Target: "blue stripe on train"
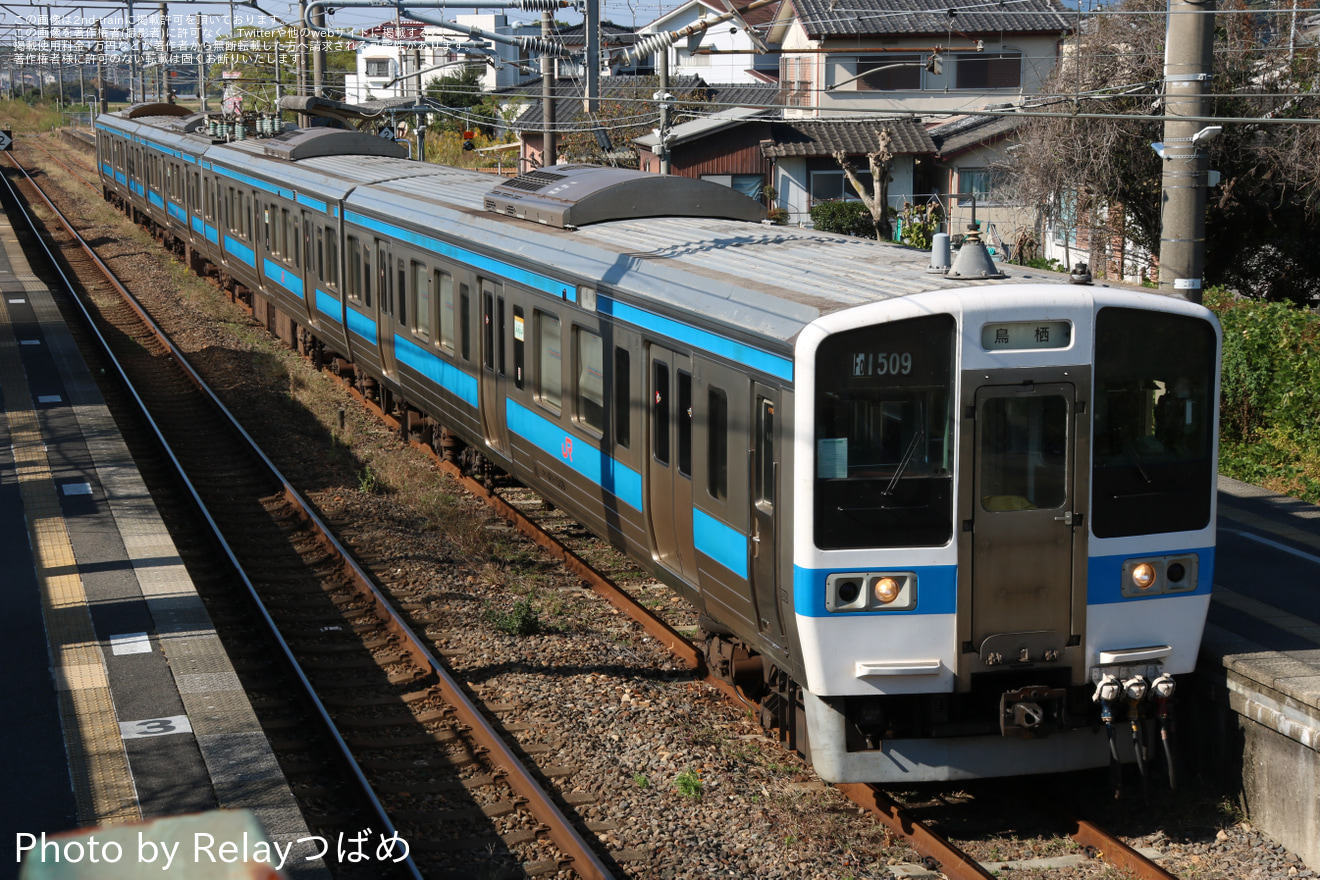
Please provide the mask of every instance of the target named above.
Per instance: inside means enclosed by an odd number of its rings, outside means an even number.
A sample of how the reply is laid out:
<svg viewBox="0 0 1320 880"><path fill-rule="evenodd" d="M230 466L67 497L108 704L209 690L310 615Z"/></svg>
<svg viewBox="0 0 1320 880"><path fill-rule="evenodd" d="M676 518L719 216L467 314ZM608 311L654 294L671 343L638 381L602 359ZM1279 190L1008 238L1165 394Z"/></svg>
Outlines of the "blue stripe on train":
<svg viewBox="0 0 1320 880"><path fill-rule="evenodd" d="M394 339L395 352L399 362L413 369L444 389L455 395L474 408L478 406L479 399L477 379L445 360L404 338L396 335Z"/></svg>
<svg viewBox="0 0 1320 880"><path fill-rule="evenodd" d="M566 432L558 425L531 411L509 398L506 402L506 422L510 431L521 436L545 452L557 458L562 465L570 468L638 511L642 511L642 479L640 473L620 463L581 438L576 438Z"/></svg>

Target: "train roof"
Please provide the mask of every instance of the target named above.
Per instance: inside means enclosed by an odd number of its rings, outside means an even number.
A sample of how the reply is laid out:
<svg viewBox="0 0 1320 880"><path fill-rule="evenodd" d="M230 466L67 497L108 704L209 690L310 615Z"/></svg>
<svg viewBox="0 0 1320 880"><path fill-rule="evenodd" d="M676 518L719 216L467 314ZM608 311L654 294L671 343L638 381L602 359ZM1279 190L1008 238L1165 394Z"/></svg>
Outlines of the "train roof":
<svg viewBox="0 0 1320 880"><path fill-rule="evenodd" d="M293 161L272 156L265 138L209 146L207 159L306 195L344 201L345 210L421 235L438 234L473 251L516 262L571 285L601 283L617 294L634 297L660 312L722 325L729 334L788 345L806 325L824 315L864 304L935 290L1016 284L1061 284L1067 276L1000 263L1004 278L996 280L952 277L928 271L930 255L925 251L809 229L705 217L652 217L601 221L568 230L492 212L490 195L505 179L489 174L380 155L315 155ZM119 120L126 129L145 124L160 141L183 137L180 118Z"/></svg>

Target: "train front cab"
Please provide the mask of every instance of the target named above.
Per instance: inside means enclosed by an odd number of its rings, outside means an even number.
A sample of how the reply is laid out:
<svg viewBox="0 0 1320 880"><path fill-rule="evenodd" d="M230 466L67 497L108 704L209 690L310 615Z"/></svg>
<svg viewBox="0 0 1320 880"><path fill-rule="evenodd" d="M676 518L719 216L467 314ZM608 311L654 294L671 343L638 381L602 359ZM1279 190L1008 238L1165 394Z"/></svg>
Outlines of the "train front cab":
<svg viewBox="0 0 1320 880"><path fill-rule="evenodd" d="M928 781L1051 772L1102 766L1111 759L1102 717L1114 725L1132 711L1152 732L1175 675L1192 671L1207 610L1213 570L1218 328L1206 310L1176 300L1109 289L994 287L993 299L978 292L924 294L820 319L801 339L798 431L812 440L796 448L796 491L811 514L794 538L794 606L806 671L804 700L813 763L831 781Z"/></svg>

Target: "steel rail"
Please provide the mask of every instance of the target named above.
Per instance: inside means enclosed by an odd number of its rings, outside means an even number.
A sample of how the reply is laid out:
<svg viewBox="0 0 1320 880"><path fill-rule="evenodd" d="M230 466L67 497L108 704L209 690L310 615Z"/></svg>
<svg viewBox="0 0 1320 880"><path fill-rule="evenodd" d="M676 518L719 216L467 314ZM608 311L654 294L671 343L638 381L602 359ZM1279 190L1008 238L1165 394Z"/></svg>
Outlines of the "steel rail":
<svg viewBox="0 0 1320 880"><path fill-rule="evenodd" d="M323 543L340 557L345 572L371 596L378 612L385 618L385 626L400 636L412 657L436 676L440 689L463 723L472 728L474 741L493 755L507 773L506 782L527 801L529 811L543 824L551 839L571 861L571 869L586 880L605 880L614 876L589 846L445 668L419 640L312 507L269 458L159 326L74 229L22 166L10 155L10 162L25 176L68 233L74 238L190 379L235 429L283 490L284 496L315 529ZM187 477L127 376L116 362L116 368L186 485L189 492L245 584L345 760L388 833L398 834L362 771L265 608L193 485ZM406 863L415 880L423 880L410 854ZM68 287L73 289L47 247L47 253ZM91 325L90 315L75 295L74 299ZM110 351L103 337L96 331L97 340ZM42 239L34 224L33 232Z"/></svg>
<svg viewBox="0 0 1320 880"><path fill-rule="evenodd" d="M1093 848L1103 857L1105 861L1130 872L1142 880L1176 880L1175 876L1122 841L1090 822L1082 819L1071 819L1074 827L1069 836L1078 843L1084 846Z"/></svg>
<svg viewBox="0 0 1320 880"><path fill-rule="evenodd" d="M322 722L362 791L363 796L388 833L397 837L397 831L329 715L257 593L245 570L137 390L97 326L88 308L74 292L75 287L64 271L28 212L23 210L25 220L83 316L87 328L97 341L113 366L123 386L135 402L140 414L171 464L184 489L205 521L219 547L253 599L257 609ZM157 339L165 345L188 377L201 391L209 393L209 389L137 301L76 231L26 170L11 154L8 161L23 175L68 234L74 239L125 301L132 307ZM404 865L414 880L424 880L410 854ZM6 176L5 182L16 203L23 204Z"/></svg>

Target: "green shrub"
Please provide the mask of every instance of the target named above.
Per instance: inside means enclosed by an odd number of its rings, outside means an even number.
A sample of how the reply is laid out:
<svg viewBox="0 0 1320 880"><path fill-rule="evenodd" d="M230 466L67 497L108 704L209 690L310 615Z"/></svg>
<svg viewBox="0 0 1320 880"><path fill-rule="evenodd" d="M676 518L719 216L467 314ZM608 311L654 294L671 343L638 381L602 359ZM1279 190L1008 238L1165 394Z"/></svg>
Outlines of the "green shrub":
<svg viewBox="0 0 1320 880"><path fill-rule="evenodd" d="M485 618L492 627L508 635L530 636L541 632L541 624L538 612L529 599L521 599L516 602L511 610L506 612L492 607L486 609Z"/></svg>
<svg viewBox="0 0 1320 880"><path fill-rule="evenodd" d="M1219 317L1224 333L1221 391L1221 418L1220 469L1223 474L1314 502L1320 502L1320 315L1285 303L1249 300L1215 289L1207 291L1203 302Z"/></svg>
<svg viewBox="0 0 1320 880"><path fill-rule="evenodd" d="M876 230L869 211L861 201L834 200L816 203L810 210L813 225L817 230L874 239L876 235Z"/></svg>

